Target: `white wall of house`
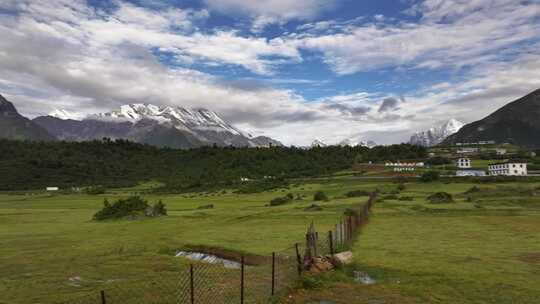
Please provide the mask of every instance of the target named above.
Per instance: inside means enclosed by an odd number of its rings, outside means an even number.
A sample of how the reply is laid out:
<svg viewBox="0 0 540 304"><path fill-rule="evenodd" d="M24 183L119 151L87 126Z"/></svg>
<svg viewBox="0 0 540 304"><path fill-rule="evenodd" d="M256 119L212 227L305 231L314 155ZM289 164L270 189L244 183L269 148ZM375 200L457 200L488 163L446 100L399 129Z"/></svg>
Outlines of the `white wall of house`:
<svg viewBox="0 0 540 304"><path fill-rule="evenodd" d="M471 160L468 158L459 158L456 162L457 167L461 169L464 169L471 168Z"/></svg>
<svg viewBox="0 0 540 304"><path fill-rule="evenodd" d="M525 176L528 174L527 169L527 163L518 163L510 162L508 163L492 164L488 166L489 174L495 176Z"/></svg>

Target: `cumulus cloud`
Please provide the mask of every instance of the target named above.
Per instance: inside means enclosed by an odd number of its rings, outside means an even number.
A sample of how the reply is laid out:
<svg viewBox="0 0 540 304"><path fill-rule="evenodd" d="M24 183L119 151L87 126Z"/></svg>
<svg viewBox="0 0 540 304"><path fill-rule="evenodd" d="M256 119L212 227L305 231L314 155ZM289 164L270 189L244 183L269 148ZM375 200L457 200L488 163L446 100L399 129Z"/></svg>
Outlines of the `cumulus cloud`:
<svg viewBox="0 0 540 304"><path fill-rule="evenodd" d="M281 24L290 20L308 20L314 18L322 12L334 8L337 4L338 0L298 0L294 1L284 0L270 0L256 1L234 0L204 0L211 9L230 14L245 14L253 19L253 28L255 31L263 29L267 25L275 23Z"/></svg>
<svg viewBox="0 0 540 304"><path fill-rule="evenodd" d="M496 53L502 51L511 46L527 41L538 41L540 29L539 15L540 4L536 2L522 2L511 0L480 0L476 1L456 0L447 1L429 0L415 6L411 11L422 16L421 20L415 23L407 22L388 22L368 23L343 27L336 33L295 35L296 43L302 48L320 51L326 63L338 74L344 75L381 68L399 66L434 69L445 67L462 67L488 62L496 57Z"/></svg>

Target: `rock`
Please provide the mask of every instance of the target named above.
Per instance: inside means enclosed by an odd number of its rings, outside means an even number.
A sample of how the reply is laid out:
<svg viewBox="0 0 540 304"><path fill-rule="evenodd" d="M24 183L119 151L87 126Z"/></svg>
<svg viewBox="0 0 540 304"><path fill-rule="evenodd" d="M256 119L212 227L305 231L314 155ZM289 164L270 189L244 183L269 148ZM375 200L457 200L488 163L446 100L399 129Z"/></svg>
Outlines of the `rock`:
<svg viewBox="0 0 540 304"><path fill-rule="evenodd" d="M353 253L350 251L347 251L336 254L335 253L332 257L332 262L335 266L339 266L351 264L353 261Z"/></svg>
<svg viewBox="0 0 540 304"><path fill-rule="evenodd" d="M312 262L310 266L309 271L315 273L320 273L328 271L333 269L335 267L334 266L328 259L320 257L316 257L318 258L313 258Z"/></svg>

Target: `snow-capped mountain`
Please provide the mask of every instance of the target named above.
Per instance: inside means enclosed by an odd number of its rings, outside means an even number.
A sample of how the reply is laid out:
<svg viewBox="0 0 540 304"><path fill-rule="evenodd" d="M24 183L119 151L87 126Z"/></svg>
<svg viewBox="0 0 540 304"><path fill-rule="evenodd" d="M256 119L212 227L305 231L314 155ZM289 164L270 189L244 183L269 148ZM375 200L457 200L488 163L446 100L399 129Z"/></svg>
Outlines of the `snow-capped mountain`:
<svg viewBox="0 0 540 304"><path fill-rule="evenodd" d="M188 109L181 107L162 106L162 107L150 104L131 104L121 106L119 110L106 113L101 113L89 116L88 119L122 122L129 121L127 122L136 123L142 120L148 120L155 121L161 124L169 124L178 129L191 131L195 129L207 131L226 132L247 137L251 137L251 135L243 133L226 122L214 112L204 109Z"/></svg>
<svg viewBox="0 0 540 304"><path fill-rule="evenodd" d="M80 120L84 119L85 115L68 111L64 109L55 109L55 110L49 113L48 116L49 116L64 120Z"/></svg>
<svg viewBox="0 0 540 304"><path fill-rule="evenodd" d="M191 148L210 145L247 147L257 147L283 145L279 142L264 136L254 137L236 128L212 111L204 109L189 109L180 107L162 106L138 103L125 105L114 111L89 115L83 118L78 118L75 114L60 110L55 111L48 116L39 117L33 120L57 138L63 140L82 141L87 140L100 139L105 137L113 139L126 139L138 142L175 148Z"/></svg>
<svg viewBox="0 0 540 304"><path fill-rule="evenodd" d="M434 146L440 143L449 136L458 132L465 124L455 119L451 119L439 127L434 127L422 132L417 132L410 138L409 143L412 144L428 147Z"/></svg>
<svg viewBox="0 0 540 304"><path fill-rule="evenodd" d="M366 141L356 140L349 138L347 139L345 139L338 143L339 146L351 146L349 147L361 146L371 148L378 145L378 144L371 140Z"/></svg>

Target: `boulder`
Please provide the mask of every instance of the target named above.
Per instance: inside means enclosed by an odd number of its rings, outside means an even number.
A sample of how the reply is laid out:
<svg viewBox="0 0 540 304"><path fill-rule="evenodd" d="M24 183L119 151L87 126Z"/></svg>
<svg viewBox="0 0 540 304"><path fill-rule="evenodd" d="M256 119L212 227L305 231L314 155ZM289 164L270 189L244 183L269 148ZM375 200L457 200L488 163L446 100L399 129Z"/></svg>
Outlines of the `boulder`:
<svg viewBox="0 0 540 304"><path fill-rule="evenodd" d="M353 261L353 253L350 251L347 251L339 253L333 255L331 261L332 259L332 263L336 266L341 266L351 264Z"/></svg>
<svg viewBox="0 0 540 304"><path fill-rule="evenodd" d="M317 258L313 258L312 262L309 268L309 271L315 273L320 273L328 271L333 269L334 265L328 259L320 257L315 257Z"/></svg>

